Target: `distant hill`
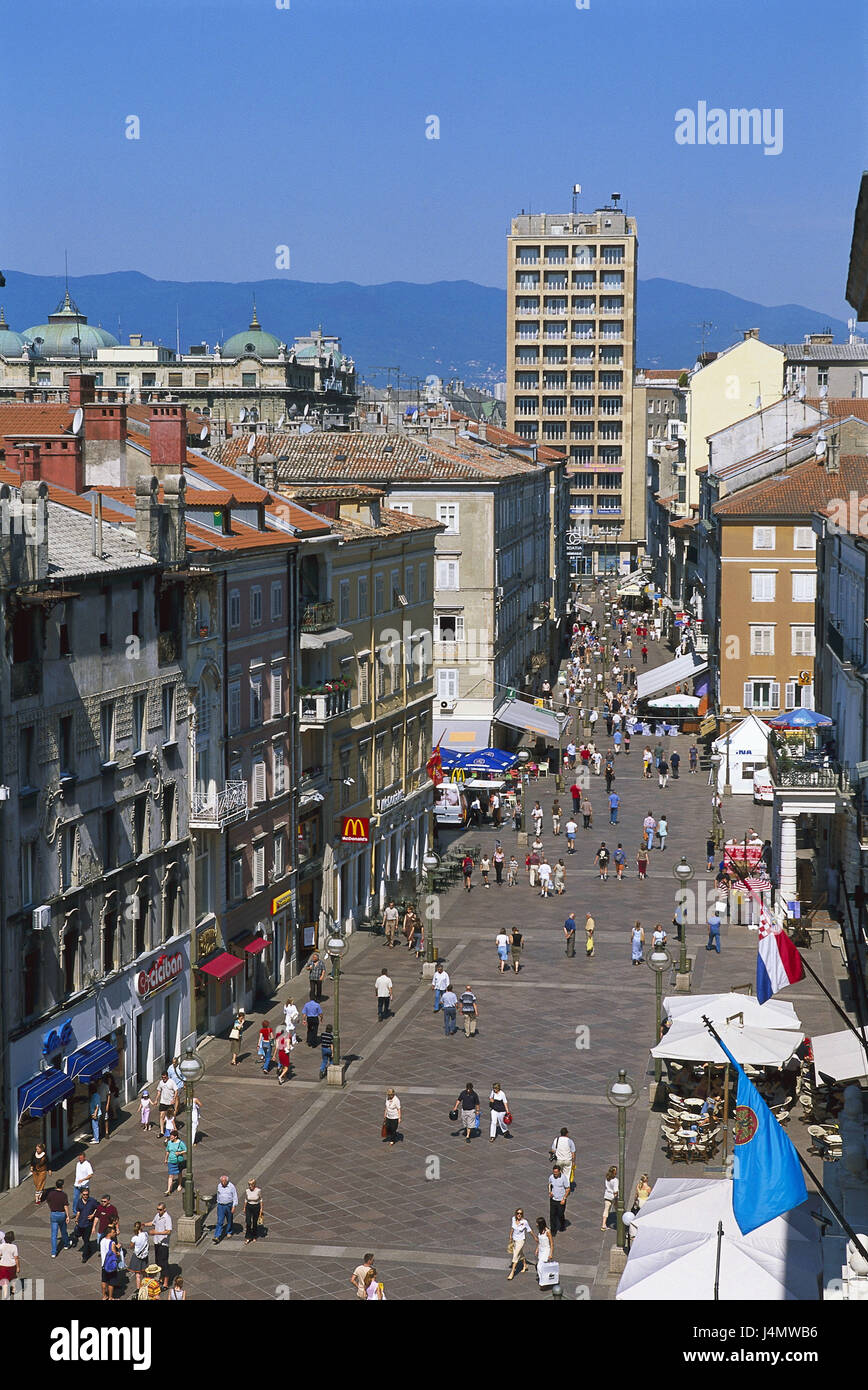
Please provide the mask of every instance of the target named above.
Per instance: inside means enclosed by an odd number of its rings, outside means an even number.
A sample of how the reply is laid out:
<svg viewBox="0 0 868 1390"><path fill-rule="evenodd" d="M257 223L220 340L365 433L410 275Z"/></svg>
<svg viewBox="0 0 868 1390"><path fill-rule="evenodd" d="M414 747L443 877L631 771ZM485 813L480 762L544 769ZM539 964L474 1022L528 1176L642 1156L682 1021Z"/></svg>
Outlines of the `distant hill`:
<svg viewBox="0 0 868 1390"><path fill-rule="evenodd" d="M248 324L254 294L261 325L288 341L322 324L324 331L341 335L344 350L354 357L363 375L386 382L374 369L399 366L403 374L463 379L470 384L490 385L505 377L505 291L467 281L445 281L428 284L393 282L368 286L347 282L321 284L279 279L243 283L159 281L134 271L71 278L69 292L89 319L126 341L131 331L174 348L178 323L182 350L202 341L212 346ZM846 337L846 323L799 305L765 307L723 292L657 278L638 282L637 362L645 367L692 365L700 346L700 323L713 323L705 341L706 348L723 348L737 340L743 328L757 327L767 343L800 341L803 335L830 327L839 339ZM64 279L6 270L7 284L0 294L9 324L18 331L44 321L64 294Z"/></svg>

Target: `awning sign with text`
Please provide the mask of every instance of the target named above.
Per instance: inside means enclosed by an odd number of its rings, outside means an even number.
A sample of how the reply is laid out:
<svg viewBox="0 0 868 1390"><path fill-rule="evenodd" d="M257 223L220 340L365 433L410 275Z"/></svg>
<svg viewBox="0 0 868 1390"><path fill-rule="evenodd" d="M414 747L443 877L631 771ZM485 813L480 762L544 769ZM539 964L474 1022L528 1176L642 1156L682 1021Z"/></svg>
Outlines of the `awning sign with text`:
<svg viewBox="0 0 868 1390"><path fill-rule="evenodd" d="M273 898L271 911L274 916L290 904L292 899L292 891L288 890L283 893Z"/></svg>
<svg viewBox="0 0 868 1390"><path fill-rule="evenodd" d="M359 817L343 817L341 825L341 838L343 842L369 843L369 818Z"/></svg>

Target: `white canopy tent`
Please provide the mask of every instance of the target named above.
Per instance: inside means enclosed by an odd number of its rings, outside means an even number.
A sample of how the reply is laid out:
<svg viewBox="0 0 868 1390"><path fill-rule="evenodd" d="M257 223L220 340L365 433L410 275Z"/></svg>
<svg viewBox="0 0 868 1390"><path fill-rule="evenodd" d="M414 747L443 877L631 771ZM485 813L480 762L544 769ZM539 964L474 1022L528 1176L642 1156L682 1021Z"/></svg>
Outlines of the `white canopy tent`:
<svg viewBox="0 0 868 1390"><path fill-rule="evenodd" d="M723 1223L719 1279L719 1298L724 1301L753 1299L759 1301L819 1301L821 1264L819 1232L810 1215L813 1204L810 1200L746 1236L739 1231L732 1209L732 1181L705 1179L659 1179L632 1226L635 1234L616 1297L622 1300L713 1301L719 1224Z"/></svg>
<svg viewBox="0 0 868 1390"><path fill-rule="evenodd" d="M742 1064L779 1067L790 1058L803 1039L802 1029L767 1028L725 1022L715 1026L720 1037L735 1059ZM675 1021L663 1039L651 1051L651 1057L655 1059L700 1063L724 1064L726 1059L719 1045L699 1021Z"/></svg>
<svg viewBox="0 0 868 1390"><path fill-rule="evenodd" d="M717 767L717 790L722 793L727 780L727 745L729 749L729 783L734 794L754 795L754 771L768 765L769 726L752 714L730 729L728 734L718 737L712 744L712 752L721 755Z"/></svg>
<svg viewBox="0 0 868 1390"><path fill-rule="evenodd" d="M839 1082L868 1080L868 1062L865 1051L854 1034L848 1028L835 1033L815 1036L811 1039L814 1061L814 1074L818 1084L822 1084L822 1074ZM862 1029L862 1036L868 1037L868 1030Z"/></svg>
<svg viewBox="0 0 868 1390"><path fill-rule="evenodd" d="M760 1004L756 997L730 993L691 996L679 995L666 997L663 1001L664 1013L676 1023L700 1023L704 1013L715 1027L740 1014L745 1025L758 1028L798 1030L802 1027L792 1004L776 999L770 999L766 1004Z"/></svg>

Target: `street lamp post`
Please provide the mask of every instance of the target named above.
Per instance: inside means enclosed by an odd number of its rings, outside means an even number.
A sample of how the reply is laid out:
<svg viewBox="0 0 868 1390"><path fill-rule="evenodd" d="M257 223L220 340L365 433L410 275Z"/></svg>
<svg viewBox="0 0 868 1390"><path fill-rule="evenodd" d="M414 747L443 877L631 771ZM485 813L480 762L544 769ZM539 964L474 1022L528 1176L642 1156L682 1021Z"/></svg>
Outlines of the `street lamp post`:
<svg viewBox="0 0 868 1390"><path fill-rule="evenodd" d="M429 849L423 857L422 863L426 872L428 904L426 904L425 925L426 949L426 964L431 965L435 961L433 924L434 918L433 909L429 910L430 906L430 901L433 895L433 873L440 863L440 856Z"/></svg>
<svg viewBox="0 0 868 1390"><path fill-rule="evenodd" d="M619 1162L618 1177L618 1191L616 1201L617 1230L616 1241L618 1247L624 1251L626 1238L623 1219L624 1207L626 1152L626 1111L636 1102L638 1095L636 1088L624 1069L619 1069L617 1079L609 1083L606 1094L610 1103L618 1109Z"/></svg>
<svg viewBox="0 0 868 1390"><path fill-rule="evenodd" d="M332 961L335 990L334 1023L333 1030L334 1040L332 1065L328 1068L327 1080L328 1084L343 1085L343 1067L341 1059L340 1024L339 1012L340 1000L341 959L346 949L347 944L344 937L336 933L328 939L326 948Z"/></svg>
<svg viewBox="0 0 868 1390"><path fill-rule="evenodd" d="M187 1147L187 1161L183 1181L183 1211L185 1217L193 1218L195 1214L194 1163L193 1155L194 1151L192 1124L192 1107L195 1089L205 1073L205 1066L193 1046L186 1048L185 1058L178 1065L185 1084L185 1102L188 1116L190 1117L189 1140Z"/></svg>
<svg viewBox="0 0 868 1390"><path fill-rule="evenodd" d="M686 935L687 899L686 885L694 878L694 870L683 854L679 862L673 866L673 874L680 885L680 889L677 899L677 917L680 942L679 977L681 983L679 987L683 987L683 977L688 976L687 939ZM689 979L686 986L689 990Z"/></svg>
<svg viewBox="0 0 868 1390"><path fill-rule="evenodd" d="M662 1023L662 998L663 976L667 969L671 967L672 959L670 952L661 946L655 946L645 957L646 963L655 975L656 1005L656 1042L660 1042ZM662 1079L662 1062L661 1058L655 1058L655 1085L659 1086Z"/></svg>

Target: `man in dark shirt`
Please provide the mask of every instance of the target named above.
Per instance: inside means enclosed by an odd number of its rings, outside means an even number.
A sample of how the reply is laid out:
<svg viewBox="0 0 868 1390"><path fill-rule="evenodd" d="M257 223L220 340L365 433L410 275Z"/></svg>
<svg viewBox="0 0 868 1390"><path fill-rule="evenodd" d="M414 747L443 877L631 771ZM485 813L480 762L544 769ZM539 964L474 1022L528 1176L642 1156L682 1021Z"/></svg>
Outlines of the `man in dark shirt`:
<svg viewBox="0 0 868 1390"><path fill-rule="evenodd" d="M49 1192L45 1200L50 1210L51 1234L51 1259L56 1258L58 1253L58 1244L62 1240L64 1250L70 1248L71 1243L68 1231L67 1223L69 1216L69 1201L64 1189L64 1180L60 1178L56 1180L54 1189Z"/></svg>
<svg viewBox="0 0 868 1390"><path fill-rule="evenodd" d="M319 1036L319 1040L321 1047L321 1066L319 1074L320 1079L323 1079L327 1074L328 1067L333 1060L334 1036L331 1026L327 1024L324 1030Z"/></svg>
<svg viewBox="0 0 868 1390"><path fill-rule="evenodd" d="M109 1225L117 1221L119 1217L117 1208L111 1203L109 1194L103 1194L93 1216L92 1238L101 1238L107 1234Z"/></svg>
<svg viewBox="0 0 868 1390"><path fill-rule="evenodd" d="M317 1046L319 1022L323 1012L320 1004L311 998L302 1009L302 1015L305 1019L307 1027L306 1043L310 1047Z"/></svg>
<svg viewBox="0 0 868 1390"><path fill-rule="evenodd" d="M479 1096L474 1090L472 1082L468 1081L456 1101L455 1107L460 1113L461 1126L465 1131L465 1140L468 1145L471 1141L471 1131L477 1127L477 1117L479 1116L480 1104Z"/></svg>
<svg viewBox="0 0 868 1390"><path fill-rule="evenodd" d="M91 1253L91 1242L94 1217L99 1205L96 1199L90 1196L89 1188L85 1186L81 1190L77 1222L73 1232L72 1240L74 1245L80 1238L82 1242L82 1264L87 1263Z"/></svg>
<svg viewBox="0 0 868 1390"><path fill-rule="evenodd" d="M564 933L566 945L565 955L575 957L576 926L575 915L572 911L567 917L564 923Z"/></svg>

